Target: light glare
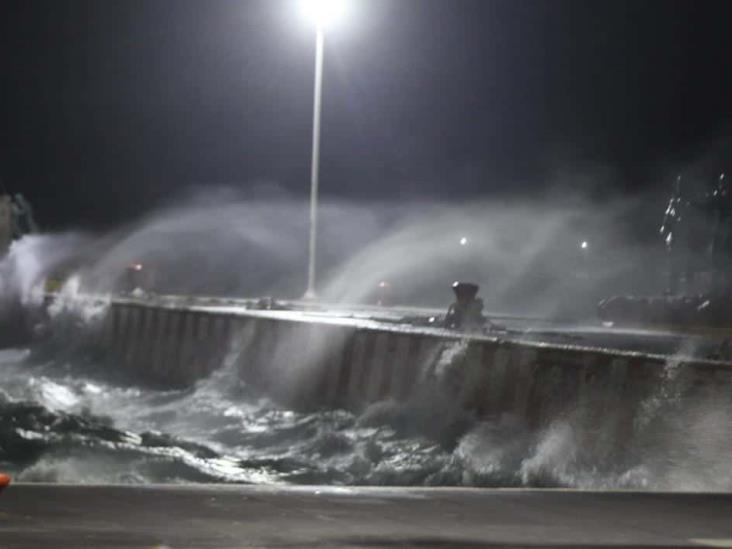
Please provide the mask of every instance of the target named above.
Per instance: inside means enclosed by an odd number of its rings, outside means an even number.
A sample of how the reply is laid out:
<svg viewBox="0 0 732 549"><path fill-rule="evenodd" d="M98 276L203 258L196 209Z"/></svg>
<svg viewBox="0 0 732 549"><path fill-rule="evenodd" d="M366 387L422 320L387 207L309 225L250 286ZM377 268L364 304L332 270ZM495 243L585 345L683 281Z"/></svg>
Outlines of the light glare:
<svg viewBox="0 0 732 549"><path fill-rule="evenodd" d="M345 10L345 0L300 0L301 8L303 14L321 28L326 27L343 17Z"/></svg>

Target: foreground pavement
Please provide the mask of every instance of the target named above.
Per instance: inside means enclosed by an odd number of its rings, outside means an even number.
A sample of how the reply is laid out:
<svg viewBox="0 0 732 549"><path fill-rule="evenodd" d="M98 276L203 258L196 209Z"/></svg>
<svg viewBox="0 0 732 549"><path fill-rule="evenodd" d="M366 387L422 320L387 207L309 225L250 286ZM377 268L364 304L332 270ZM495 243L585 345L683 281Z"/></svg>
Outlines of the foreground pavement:
<svg viewBox="0 0 732 549"><path fill-rule="evenodd" d="M87 486L15 484L0 494L0 547L363 547L672 547L683 546L732 547L732 494L669 494L626 492L584 492L557 490L524 490L219 486Z"/></svg>

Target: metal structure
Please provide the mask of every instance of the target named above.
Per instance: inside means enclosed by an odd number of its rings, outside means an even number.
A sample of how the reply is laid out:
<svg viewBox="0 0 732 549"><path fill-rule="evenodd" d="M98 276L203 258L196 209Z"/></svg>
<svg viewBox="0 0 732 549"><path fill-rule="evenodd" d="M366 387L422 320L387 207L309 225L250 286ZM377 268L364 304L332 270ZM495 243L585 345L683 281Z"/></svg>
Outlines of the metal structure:
<svg viewBox="0 0 732 549"><path fill-rule="evenodd" d="M314 92L313 127L311 169L310 225L309 250L308 277L307 289L305 293L305 298L311 299L315 298L317 239L317 220L319 181L320 133L321 119L323 58L324 46L324 33L322 24L318 24L316 31L316 46Z"/></svg>

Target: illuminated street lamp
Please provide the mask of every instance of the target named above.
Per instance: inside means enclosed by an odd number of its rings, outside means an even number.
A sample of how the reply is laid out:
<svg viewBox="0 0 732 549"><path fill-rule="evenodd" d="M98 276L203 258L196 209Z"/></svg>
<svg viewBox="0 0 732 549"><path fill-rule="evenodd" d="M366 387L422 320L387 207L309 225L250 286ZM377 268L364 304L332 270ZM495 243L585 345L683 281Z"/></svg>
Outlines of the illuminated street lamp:
<svg viewBox="0 0 732 549"><path fill-rule="evenodd" d="M307 288L304 297L308 299L315 298L317 222L319 174L320 138L322 92L323 55L324 51L324 30L342 16L345 6L345 0L301 0L301 6L305 15L315 23L316 33L313 126L311 168L310 228L309 249L308 278Z"/></svg>
<svg viewBox="0 0 732 549"><path fill-rule="evenodd" d="M580 278L588 279L590 271L589 266L589 252L590 248L589 244L587 240L582 240L579 244L581 256L581 271L577 274L579 274Z"/></svg>

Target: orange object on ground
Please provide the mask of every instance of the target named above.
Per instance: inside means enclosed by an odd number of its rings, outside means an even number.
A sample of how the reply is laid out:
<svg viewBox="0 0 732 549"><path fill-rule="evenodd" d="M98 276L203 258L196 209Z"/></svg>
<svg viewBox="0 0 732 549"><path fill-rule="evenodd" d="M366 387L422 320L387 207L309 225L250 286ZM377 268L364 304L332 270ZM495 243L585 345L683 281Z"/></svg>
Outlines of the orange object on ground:
<svg viewBox="0 0 732 549"><path fill-rule="evenodd" d="M9 475L0 473L0 491L9 485L11 481L11 477Z"/></svg>

